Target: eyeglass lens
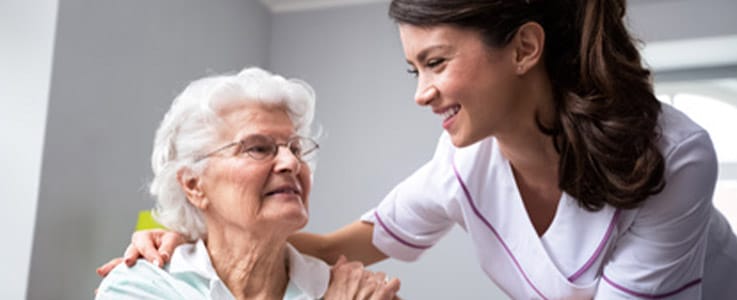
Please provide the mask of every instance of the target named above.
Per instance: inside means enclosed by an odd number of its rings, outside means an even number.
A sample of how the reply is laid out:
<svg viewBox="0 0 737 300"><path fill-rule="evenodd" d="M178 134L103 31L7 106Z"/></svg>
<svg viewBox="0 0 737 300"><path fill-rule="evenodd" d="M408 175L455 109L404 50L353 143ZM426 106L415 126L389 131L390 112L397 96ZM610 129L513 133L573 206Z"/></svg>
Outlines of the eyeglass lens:
<svg viewBox="0 0 737 300"><path fill-rule="evenodd" d="M278 153L278 146L286 146L293 155L301 160L307 161L314 158L318 145L310 139L301 137L294 137L290 139L285 143L281 144L277 143L273 138L263 135L251 135L242 140L241 143L240 153L244 153L257 160L261 160Z"/></svg>

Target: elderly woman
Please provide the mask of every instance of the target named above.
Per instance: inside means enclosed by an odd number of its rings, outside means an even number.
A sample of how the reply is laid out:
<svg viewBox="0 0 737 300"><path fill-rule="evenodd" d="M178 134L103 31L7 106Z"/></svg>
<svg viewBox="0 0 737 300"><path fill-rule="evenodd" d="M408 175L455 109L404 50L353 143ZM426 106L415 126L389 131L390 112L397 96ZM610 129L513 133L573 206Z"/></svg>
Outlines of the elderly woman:
<svg viewBox="0 0 737 300"><path fill-rule="evenodd" d="M169 264L162 269L142 259L131 269L120 263L102 282L97 293L97 299L119 298L208 299L278 299L361 298L390 299L398 289L399 281L386 282L382 274L374 274L343 262L333 270L334 280L328 289L332 269L322 261L299 253L287 242L287 238L307 224L312 165L319 145L310 137L310 127L314 113L314 94L310 86L298 80L288 80L257 68L248 68L233 76L215 76L193 82L176 98L157 131L152 156L153 180L150 193L158 200L154 215L160 223L197 242L180 246L173 253Z"/></svg>

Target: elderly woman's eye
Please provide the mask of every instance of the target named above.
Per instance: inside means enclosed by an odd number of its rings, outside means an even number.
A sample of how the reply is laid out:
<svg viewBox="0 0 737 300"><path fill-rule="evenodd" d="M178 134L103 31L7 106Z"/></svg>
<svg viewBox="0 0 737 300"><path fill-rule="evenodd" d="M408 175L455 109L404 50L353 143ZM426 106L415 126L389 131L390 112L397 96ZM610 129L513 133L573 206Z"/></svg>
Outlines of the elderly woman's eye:
<svg viewBox="0 0 737 300"><path fill-rule="evenodd" d="M264 144L262 145L253 145L245 148L244 151L245 152L253 154L262 155L267 155L272 153L274 148L270 145Z"/></svg>
<svg viewBox="0 0 737 300"><path fill-rule="evenodd" d="M301 145L297 145L295 144L290 146L290 151L294 154L298 156L300 156L302 153L302 149Z"/></svg>

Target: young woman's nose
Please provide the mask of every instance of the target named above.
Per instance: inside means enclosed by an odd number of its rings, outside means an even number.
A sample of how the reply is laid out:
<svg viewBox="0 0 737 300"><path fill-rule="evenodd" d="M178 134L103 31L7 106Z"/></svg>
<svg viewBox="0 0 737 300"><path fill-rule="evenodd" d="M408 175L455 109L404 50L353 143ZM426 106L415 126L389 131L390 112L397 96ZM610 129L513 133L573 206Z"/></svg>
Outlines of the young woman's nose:
<svg viewBox="0 0 737 300"><path fill-rule="evenodd" d="M437 94L437 89L431 83L426 80L419 80L417 86L415 94L415 101L418 105L423 106L429 105L432 101L432 100L436 98Z"/></svg>

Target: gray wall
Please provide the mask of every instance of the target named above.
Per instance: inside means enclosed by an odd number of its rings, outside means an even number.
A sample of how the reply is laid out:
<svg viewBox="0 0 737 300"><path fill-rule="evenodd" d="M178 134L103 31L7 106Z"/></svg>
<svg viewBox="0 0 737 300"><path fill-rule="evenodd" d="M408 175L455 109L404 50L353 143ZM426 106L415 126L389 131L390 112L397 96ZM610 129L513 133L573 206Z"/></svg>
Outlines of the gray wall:
<svg viewBox="0 0 737 300"><path fill-rule="evenodd" d="M631 28L636 35L646 42L687 39L737 34L737 1L733 0L629 0L628 12Z"/></svg>
<svg viewBox="0 0 737 300"><path fill-rule="evenodd" d="M94 271L97 266L113 257L120 256L129 241L139 210L151 208L152 202L146 192L146 184L150 176L149 160L154 131L173 98L190 80L212 73L236 71L243 65L267 65L271 14L259 1L229 0L217 1L180 0L158 1L68 0L60 2L58 23L38 209L28 288L28 299L90 299L100 280Z"/></svg>
<svg viewBox="0 0 737 300"><path fill-rule="evenodd" d="M321 159L316 172L309 230L326 233L352 221L379 202L389 189L429 158L441 129L438 120L426 109L418 109L413 102L414 80L404 72L406 68L395 28L386 16L386 3L271 15L257 0L226 0L216 1L176 0L160 1L68 0L60 2L37 213L28 288L28 299L89 299L99 280L93 272L100 263L121 254L130 237L137 211L153 206L145 187L150 175L148 161L154 130L173 97L192 79L208 74L236 70L247 65L261 65L288 76L300 77L313 84L318 94L317 119L325 129ZM402 295L407 299L492 299L505 297L481 273L468 237L457 228L416 263L384 262L375 267L403 279ZM636 32L647 42L737 33L735 0L634 0L630 6L631 23ZM32 132L11 132L14 146L27 134L31 139L43 133L43 99L34 98ZM29 158L1 155L12 166L29 166L30 173L16 175L33 178L34 153L29 154ZM28 198L34 185L33 179L21 182L18 199ZM19 221L35 207L29 203L18 213L10 211ZM0 276L3 291L7 290L5 278L26 273L18 272ZM24 107L6 106L13 112L25 112ZM0 30L8 22L0 10ZM41 37L48 39L49 20ZM7 71L3 65L0 75L13 76ZM4 298L18 299L16 291ZM38 139L30 141L40 152ZM18 185L10 178L0 182ZM24 226L9 221L6 226Z"/></svg>
<svg viewBox="0 0 737 300"><path fill-rule="evenodd" d="M54 33L58 0L37 1L30 7L25 0L2 0L0 4L0 104L0 165L3 169L0 173L0 188L3 194L1 201L4 208L0 214L0 228L4 229L4 247L0 247L0 256L6 259L0 271L0 299L25 299L26 285L31 257L31 249L38 194L44 133L52 64Z"/></svg>

